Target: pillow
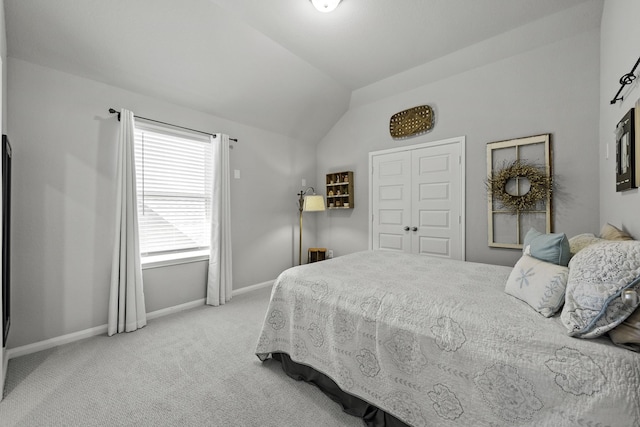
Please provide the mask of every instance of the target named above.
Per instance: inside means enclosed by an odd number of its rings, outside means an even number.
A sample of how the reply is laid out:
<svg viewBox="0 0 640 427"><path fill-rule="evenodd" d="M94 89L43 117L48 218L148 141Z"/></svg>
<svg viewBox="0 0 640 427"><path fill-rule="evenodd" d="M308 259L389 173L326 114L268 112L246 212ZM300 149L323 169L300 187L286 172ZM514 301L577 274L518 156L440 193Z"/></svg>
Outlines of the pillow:
<svg viewBox="0 0 640 427"><path fill-rule="evenodd" d="M617 240L621 241L630 240L634 240L629 234L618 228L608 223L606 223L602 228L599 237L603 239L610 240Z"/></svg>
<svg viewBox="0 0 640 427"><path fill-rule="evenodd" d="M569 239L570 252L573 257L576 254L581 250L592 244L604 241L604 239L597 237L593 234L589 233L583 233L585 234L580 234Z"/></svg>
<svg viewBox="0 0 640 427"><path fill-rule="evenodd" d="M637 352L640 352L640 309L636 309L625 321L613 329L609 331L609 336L614 343L619 346L624 347Z"/></svg>
<svg viewBox="0 0 640 427"><path fill-rule="evenodd" d="M565 291L568 275L568 268L540 260L524 254L514 267L506 283L505 292L525 302L545 317L551 317L558 311L564 302Z"/></svg>
<svg viewBox="0 0 640 427"><path fill-rule="evenodd" d="M567 266L570 258L570 249L568 239L564 233L558 233L544 234L539 232L532 227L527 233L524 239L523 252L524 253L540 260L563 266Z"/></svg>
<svg viewBox="0 0 640 427"><path fill-rule="evenodd" d="M605 241L591 245L577 253L569 264L569 274L565 298L565 304L561 314L561 320L570 335L583 338L593 338L604 334L624 321L636 308L638 303L626 305L620 296L624 289L640 290L640 241Z"/></svg>

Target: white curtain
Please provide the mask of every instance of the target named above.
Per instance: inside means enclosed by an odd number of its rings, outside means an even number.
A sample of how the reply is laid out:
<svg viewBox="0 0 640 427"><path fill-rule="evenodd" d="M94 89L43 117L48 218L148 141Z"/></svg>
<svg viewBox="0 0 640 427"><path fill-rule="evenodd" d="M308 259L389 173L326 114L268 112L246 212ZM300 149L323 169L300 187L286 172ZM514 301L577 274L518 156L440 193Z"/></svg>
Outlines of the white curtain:
<svg viewBox="0 0 640 427"><path fill-rule="evenodd" d="M122 109L120 115L120 130L118 144L116 185L117 185L115 242L113 255L108 316L108 335L124 332L131 332L146 325L146 314L144 298L139 245L134 144L134 114L130 111Z"/></svg>
<svg viewBox="0 0 640 427"><path fill-rule="evenodd" d="M211 237L206 304L216 306L224 304L231 299L232 287L231 227L230 222L230 178L229 155L229 135L217 134L211 138L213 172L212 176L213 182L213 193L211 209Z"/></svg>

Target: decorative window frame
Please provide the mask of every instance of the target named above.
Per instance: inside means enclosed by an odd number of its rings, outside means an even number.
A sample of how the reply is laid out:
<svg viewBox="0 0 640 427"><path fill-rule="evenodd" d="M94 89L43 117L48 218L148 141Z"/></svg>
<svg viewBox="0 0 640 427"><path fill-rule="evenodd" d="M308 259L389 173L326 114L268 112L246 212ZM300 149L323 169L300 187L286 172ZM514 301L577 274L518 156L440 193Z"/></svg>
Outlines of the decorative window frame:
<svg viewBox="0 0 640 427"><path fill-rule="evenodd" d="M524 237L529 228L533 227L542 232L548 233L552 232L552 192L548 191L546 197L539 201L533 209L521 210L507 209L488 189L487 193L488 203L488 247L522 249ZM552 155L550 134L539 135L487 143L487 176L491 178L506 163L522 162L539 165L549 179L552 180ZM521 185L516 178L515 187L517 193Z"/></svg>

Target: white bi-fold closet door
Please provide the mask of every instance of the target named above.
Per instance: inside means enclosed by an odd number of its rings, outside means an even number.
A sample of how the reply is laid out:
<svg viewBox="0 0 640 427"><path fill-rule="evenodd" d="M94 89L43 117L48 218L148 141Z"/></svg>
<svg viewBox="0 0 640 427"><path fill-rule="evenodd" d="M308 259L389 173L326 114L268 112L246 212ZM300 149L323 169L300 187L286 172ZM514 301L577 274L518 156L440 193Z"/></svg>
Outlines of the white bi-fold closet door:
<svg viewBox="0 0 640 427"><path fill-rule="evenodd" d="M371 174L370 187L370 249L392 250L464 260L465 255L464 240L465 223L464 219L465 203L465 137L456 138L369 153L369 162Z"/></svg>

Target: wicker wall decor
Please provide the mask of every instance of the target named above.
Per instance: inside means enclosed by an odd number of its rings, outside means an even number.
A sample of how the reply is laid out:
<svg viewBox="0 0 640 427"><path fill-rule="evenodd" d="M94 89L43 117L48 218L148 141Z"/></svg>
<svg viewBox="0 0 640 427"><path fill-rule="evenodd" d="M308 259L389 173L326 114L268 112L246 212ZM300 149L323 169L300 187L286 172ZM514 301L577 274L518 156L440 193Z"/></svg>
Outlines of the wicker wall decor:
<svg viewBox="0 0 640 427"><path fill-rule="evenodd" d="M397 113L391 116L389 126L391 136L395 139L401 139L425 133L431 130L434 125L434 116L433 109L428 105L421 105Z"/></svg>
<svg viewBox="0 0 640 427"><path fill-rule="evenodd" d="M494 170L492 175L487 178L487 182L488 190L492 195L494 199L503 205L505 209L510 210L515 214L519 211L525 211L534 209L539 202L547 199L552 191L553 181L551 177L547 175L546 169L533 164L529 164L526 160L515 160L510 162L505 162L503 166ZM512 194L507 191L507 186L510 180L527 179L530 188L523 194Z"/></svg>

